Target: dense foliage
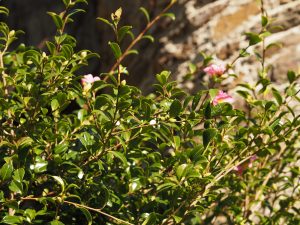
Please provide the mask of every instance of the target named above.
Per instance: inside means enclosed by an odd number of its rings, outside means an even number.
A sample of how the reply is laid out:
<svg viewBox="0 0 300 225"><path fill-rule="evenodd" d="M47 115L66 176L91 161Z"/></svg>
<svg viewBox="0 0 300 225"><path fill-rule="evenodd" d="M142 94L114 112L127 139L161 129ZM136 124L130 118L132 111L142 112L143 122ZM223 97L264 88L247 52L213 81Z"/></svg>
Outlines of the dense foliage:
<svg viewBox="0 0 300 225"><path fill-rule="evenodd" d="M233 106L237 99L236 95L231 96L218 88L223 80L237 76L231 73L235 61L250 54L247 50L264 41L271 24L262 9L262 30L257 33L246 33L250 45L242 50L234 62L226 66L213 64L212 57L204 56L200 67L190 64L190 76L207 73L208 78L207 88L194 95L189 95L177 86L176 82L170 80L170 72L164 71L156 76L155 93L144 96L138 88L126 84L127 69L121 64L126 55L137 52L132 48L143 39L154 39L146 32L162 17L174 18L166 12L176 1L171 1L164 11L152 20L145 9L141 9L148 21L146 28L135 37L130 26L118 27L123 9L118 9L110 19L98 18L100 22L110 26L116 35L116 40L109 43L117 62L109 73L103 73L98 76L79 74L80 68L87 65L89 58L99 56L87 50L75 51L76 40L65 32L65 27L81 9L75 8L85 0L63 0L66 10L58 14L49 12L57 28L57 35L47 43L47 52L21 43L16 49L9 48L20 32L9 29L5 23L1 23L0 64L1 79L0 84L0 214L1 224L165 224L213 224L217 222L227 224L300 224L299 202L300 186L299 180L300 116L296 107L299 102L299 75L291 71L287 75L288 84L280 92L268 77L268 69L265 65L264 56L268 46L263 48L260 54L258 48L255 54L262 65L256 84L239 84L237 93L241 96L239 100L244 107ZM121 40L132 37L133 41L123 53L120 47ZM8 15L8 9L1 7L0 12Z"/></svg>

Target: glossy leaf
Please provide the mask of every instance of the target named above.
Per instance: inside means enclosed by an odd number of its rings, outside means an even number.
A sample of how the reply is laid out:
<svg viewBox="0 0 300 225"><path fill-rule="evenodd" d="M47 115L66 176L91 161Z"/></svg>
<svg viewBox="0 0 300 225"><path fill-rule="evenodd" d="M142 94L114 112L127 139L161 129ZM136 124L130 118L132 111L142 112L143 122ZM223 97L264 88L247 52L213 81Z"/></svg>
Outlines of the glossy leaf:
<svg viewBox="0 0 300 225"><path fill-rule="evenodd" d="M119 59L122 54L121 50L118 44L114 42L109 42L109 45L112 50L114 55L116 59Z"/></svg>

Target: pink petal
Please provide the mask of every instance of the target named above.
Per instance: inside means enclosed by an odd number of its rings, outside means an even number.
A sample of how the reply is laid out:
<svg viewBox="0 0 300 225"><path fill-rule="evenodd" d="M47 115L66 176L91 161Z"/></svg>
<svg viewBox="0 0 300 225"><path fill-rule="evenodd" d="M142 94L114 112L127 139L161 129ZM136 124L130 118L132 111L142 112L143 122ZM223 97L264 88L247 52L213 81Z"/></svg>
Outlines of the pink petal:
<svg viewBox="0 0 300 225"><path fill-rule="evenodd" d="M92 74L87 74L89 75L84 75L82 79L81 80L82 84L84 85L90 83L90 84L96 82L94 81L99 81L100 79L101 78L97 76L95 77L94 78Z"/></svg>
<svg viewBox="0 0 300 225"><path fill-rule="evenodd" d="M239 165L235 167L234 172L235 170L238 174L238 175L242 176L242 175L244 171L244 167L241 165Z"/></svg>
<svg viewBox="0 0 300 225"><path fill-rule="evenodd" d="M214 97L216 98L214 98L212 103L214 104L212 105L217 105L217 104L225 102L228 103L233 103L234 101L234 100L231 96L224 92L220 90L217 96Z"/></svg>
<svg viewBox="0 0 300 225"><path fill-rule="evenodd" d="M212 64L211 65L203 69L205 70L202 70L211 76L221 76L226 70L225 66L224 65L220 65Z"/></svg>
<svg viewBox="0 0 300 225"><path fill-rule="evenodd" d="M94 76L94 81L100 81L100 77L96 76L95 78Z"/></svg>
<svg viewBox="0 0 300 225"><path fill-rule="evenodd" d="M82 79L80 80L84 83L93 83L94 80L93 75L89 74L88 75L84 75Z"/></svg>

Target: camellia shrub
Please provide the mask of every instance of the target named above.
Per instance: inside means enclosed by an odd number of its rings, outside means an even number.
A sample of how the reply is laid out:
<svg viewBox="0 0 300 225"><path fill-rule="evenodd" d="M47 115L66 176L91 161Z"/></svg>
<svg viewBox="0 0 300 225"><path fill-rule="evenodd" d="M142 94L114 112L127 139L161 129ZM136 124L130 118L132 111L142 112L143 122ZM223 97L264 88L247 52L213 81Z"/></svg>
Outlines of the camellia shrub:
<svg viewBox="0 0 300 225"><path fill-rule="evenodd" d="M265 53L270 46L265 46L265 37L270 34L271 23L262 7L261 31L257 33L246 33L249 43L230 65L216 64L210 56L204 57L201 66L190 65L190 75L207 74L206 89L199 90L194 96L177 87L177 82L170 79L170 72L164 71L156 75L155 93L144 96L138 88L126 84L127 68L121 64L126 56L136 52L133 47L144 38L154 40L147 32L155 23L164 17L174 18L167 10L176 2L172 0L159 15L152 19L145 8L141 8L148 22L144 30L135 37L130 26L119 26L122 8L113 13L110 19L98 18L103 25L110 26L116 37L109 45L117 61L109 73L93 74L80 74L80 67L88 65L88 59L99 56L87 50L76 51L76 39L65 32L65 27L80 10L77 6L86 0L62 0L66 8L62 13L49 12L57 28L56 36L46 43L47 51L22 44L11 47L20 32L12 30L4 23L0 23L0 71L1 75L0 86L0 224L143 224L300 224L299 155L300 142L299 135L300 128L299 109L299 75L291 70L287 75L288 84L280 92L268 77L268 67L265 62ZM235 90L241 97L220 89L223 80L234 77L234 62L242 57L248 57L251 47L262 66L255 84L240 83ZM132 37L134 41L124 50L120 48L123 39ZM1 14L8 14L8 9L0 7ZM260 43L263 48L259 50Z"/></svg>

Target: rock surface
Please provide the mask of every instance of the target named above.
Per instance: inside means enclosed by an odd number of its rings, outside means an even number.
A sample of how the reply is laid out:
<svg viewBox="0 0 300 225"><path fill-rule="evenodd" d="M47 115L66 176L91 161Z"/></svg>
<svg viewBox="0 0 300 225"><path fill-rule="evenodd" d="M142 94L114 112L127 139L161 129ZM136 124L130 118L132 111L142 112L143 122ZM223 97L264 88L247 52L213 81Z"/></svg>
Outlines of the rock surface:
<svg viewBox="0 0 300 225"><path fill-rule="evenodd" d="M177 79L181 80L182 77L187 71L189 61L197 62L198 52L204 52L207 54L212 54L216 59L231 63L235 57L239 54L239 50L247 46L247 42L243 35L244 32L251 31L258 32L260 29L260 6L257 1L247 0L223 0L206 2L204 5L197 3L200 2L191 0L186 3L182 3L185 9L183 12L186 16L188 22L194 29L190 32L182 32L178 31L176 35L170 36L161 40L162 42L166 43L162 51L177 59L173 66ZM291 69L298 71L300 55L300 22L300 0L293 1L267 0L265 4L266 11L270 17L274 18L273 26L282 26L282 29L274 30L274 34L266 39L266 43L278 42L282 44L282 48L270 48L266 53L266 65L272 66L269 74L274 82L281 83L286 80L286 72ZM234 72L239 76L239 80L254 82L257 75L257 70L261 67L254 57L238 60ZM249 51L254 50L261 51L258 47L253 48ZM181 41L175 40L180 37ZM170 57L169 60L175 60ZM230 86L234 86L233 82Z"/></svg>

